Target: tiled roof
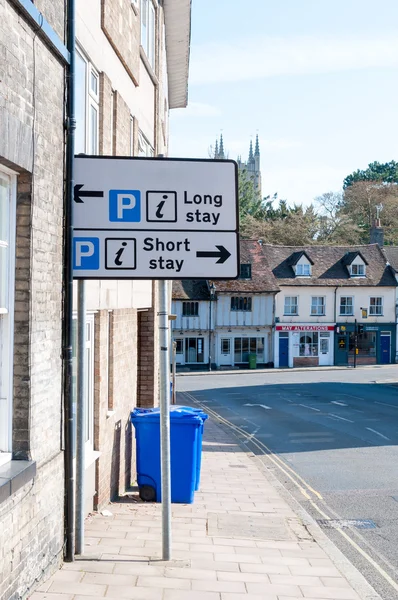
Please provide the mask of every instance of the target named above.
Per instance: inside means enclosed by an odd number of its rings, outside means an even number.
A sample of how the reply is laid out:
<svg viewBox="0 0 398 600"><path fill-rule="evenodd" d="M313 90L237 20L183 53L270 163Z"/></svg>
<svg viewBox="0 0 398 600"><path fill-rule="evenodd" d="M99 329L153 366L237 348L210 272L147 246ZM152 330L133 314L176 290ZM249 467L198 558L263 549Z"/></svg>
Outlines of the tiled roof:
<svg viewBox="0 0 398 600"><path fill-rule="evenodd" d="M387 266L385 257L377 244L352 247L340 246L320 246L298 247L263 245L262 249L267 262L279 285L316 286L395 286L396 282L391 269ZM311 277L295 277L292 267L289 265L289 261L294 253L304 251L313 262ZM350 277L347 268L344 264L347 253L360 253L367 265L366 270L366 277Z"/></svg>
<svg viewBox="0 0 398 600"><path fill-rule="evenodd" d="M355 259L359 256L363 261L366 265L368 264L365 258L361 252L357 251L351 251L349 252L348 252L343 256L342 261L343 265L348 266L352 264Z"/></svg>
<svg viewBox="0 0 398 600"><path fill-rule="evenodd" d="M388 246L387 246L383 248L383 249L386 259L390 264L394 271L398 272L398 247Z"/></svg>
<svg viewBox="0 0 398 600"><path fill-rule="evenodd" d="M271 271L264 260L264 256L262 250L262 245L256 240L240 240L240 264L251 264L251 279L240 279L221 281L214 281L215 288L217 293L229 293L231 292L254 293L279 292L279 287Z"/></svg>
<svg viewBox="0 0 398 600"><path fill-rule="evenodd" d="M309 255L304 251L300 251L292 253L288 260L288 264L291 266L295 266L304 255L312 265L314 263L313 262Z"/></svg>
<svg viewBox="0 0 398 600"><path fill-rule="evenodd" d="M172 296L173 300L209 300L210 295L207 283L205 280L178 280L172 282Z"/></svg>

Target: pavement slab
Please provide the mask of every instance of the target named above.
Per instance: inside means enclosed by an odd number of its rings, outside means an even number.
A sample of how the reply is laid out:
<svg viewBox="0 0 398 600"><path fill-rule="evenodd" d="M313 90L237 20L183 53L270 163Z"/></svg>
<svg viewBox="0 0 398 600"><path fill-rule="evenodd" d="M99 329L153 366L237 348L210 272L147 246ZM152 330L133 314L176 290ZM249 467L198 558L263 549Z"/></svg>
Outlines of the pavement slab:
<svg viewBox="0 0 398 600"><path fill-rule="evenodd" d="M314 539L304 538L305 530L302 522L279 492L274 481L263 469L259 469L251 453L244 450L228 432L210 419L206 422L203 449L201 490L196 494L194 505L172 505L173 561L161 561L161 504L141 502L137 495L132 495L108 506L111 516L105 518L100 514L91 514L85 522L86 552L73 563L64 563L63 568L45 582L41 582L39 590L30 596L30 600L88 600L96 598L142 600L289 600L310 598L314 600L359 600L360 597L330 558Z"/></svg>

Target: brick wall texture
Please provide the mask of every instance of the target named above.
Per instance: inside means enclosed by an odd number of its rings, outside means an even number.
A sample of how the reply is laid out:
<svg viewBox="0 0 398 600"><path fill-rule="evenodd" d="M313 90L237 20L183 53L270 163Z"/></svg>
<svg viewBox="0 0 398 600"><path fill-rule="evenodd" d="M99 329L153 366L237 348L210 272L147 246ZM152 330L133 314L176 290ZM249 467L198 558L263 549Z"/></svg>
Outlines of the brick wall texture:
<svg viewBox="0 0 398 600"><path fill-rule="evenodd" d="M115 96L115 154L118 156L129 156L132 154L131 149L131 116L129 107L122 97L120 93L116 91Z"/></svg>
<svg viewBox="0 0 398 600"><path fill-rule="evenodd" d="M100 95L99 118L99 150L101 155L113 155L114 146L113 133L113 128L112 124L115 118L115 108L112 101L112 86L110 78L103 71L100 75Z"/></svg>
<svg viewBox="0 0 398 600"><path fill-rule="evenodd" d="M100 311L96 314L95 329L95 375L94 408L95 418L94 445L102 454L97 461L96 482L97 495L96 508L100 509L111 499L115 499L129 487L134 476L132 472L132 431L129 418L131 410L137 404L137 311L133 309L120 309L112 312Z"/></svg>
<svg viewBox="0 0 398 600"><path fill-rule="evenodd" d="M135 84L139 85L140 54L139 50L140 46L140 18L134 9L130 0L101 0L101 20L102 28L110 43Z"/></svg>
<svg viewBox="0 0 398 600"><path fill-rule="evenodd" d="M5 137L0 133L0 162L18 171L17 212L14 373L13 424L13 459L30 458L37 462L37 477L0 505L0 598L10 600L25 597L45 573L57 568L63 554L63 506L64 482L63 455L61 451L62 411L61 319L62 311L62 247L64 132L63 123L64 68L34 33L8 0L0 0L0 129L6 129ZM38 0L35 4L63 37L64 0ZM37 118L33 124L35 108Z"/></svg>

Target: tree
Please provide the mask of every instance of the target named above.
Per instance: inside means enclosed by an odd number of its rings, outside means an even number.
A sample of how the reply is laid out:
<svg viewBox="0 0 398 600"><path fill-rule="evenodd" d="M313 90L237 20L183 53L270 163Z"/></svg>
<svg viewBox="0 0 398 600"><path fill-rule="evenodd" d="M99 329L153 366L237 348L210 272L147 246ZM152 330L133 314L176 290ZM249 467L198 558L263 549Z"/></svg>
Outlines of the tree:
<svg viewBox="0 0 398 600"><path fill-rule="evenodd" d="M363 170L357 170L345 178L343 184L343 188L346 189L355 183L362 181L369 181L387 183L398 183L398 163L392 160L391 162L382 164L376 161L368 165L367 169Z"/></svg>
<svg viewBox="0 0 398 600"><path fill-rule="evenodd" d="M361 240L361 236L362 232L359 226L353 220L349 214L344 213L343 209L344 203L344 196L343 192L327 192L316 198L315 203L318 208L318 226L317 243L336 245L359 244Z"/></svg>

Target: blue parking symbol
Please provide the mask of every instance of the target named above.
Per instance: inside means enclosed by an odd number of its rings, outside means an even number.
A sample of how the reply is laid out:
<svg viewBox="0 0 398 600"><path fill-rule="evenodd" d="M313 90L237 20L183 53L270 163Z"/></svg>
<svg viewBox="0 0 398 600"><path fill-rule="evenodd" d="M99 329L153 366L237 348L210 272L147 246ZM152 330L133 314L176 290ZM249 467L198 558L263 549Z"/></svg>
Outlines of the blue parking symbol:
<svg viewBox="0 0 398 600"><path fill-rule="evenodd" d="M99 270L100 264L100 242L99 238L91 237L86 237L82 238L73 238L73 268L75 271L80 270L94 271Z"/></svg>
<svg viewBox="0 0 398 600"><path fill-rule="evenodd" d="M109 220L112 222L139 222L141 219L141 194L139 190L109 190Z"/></svg>

